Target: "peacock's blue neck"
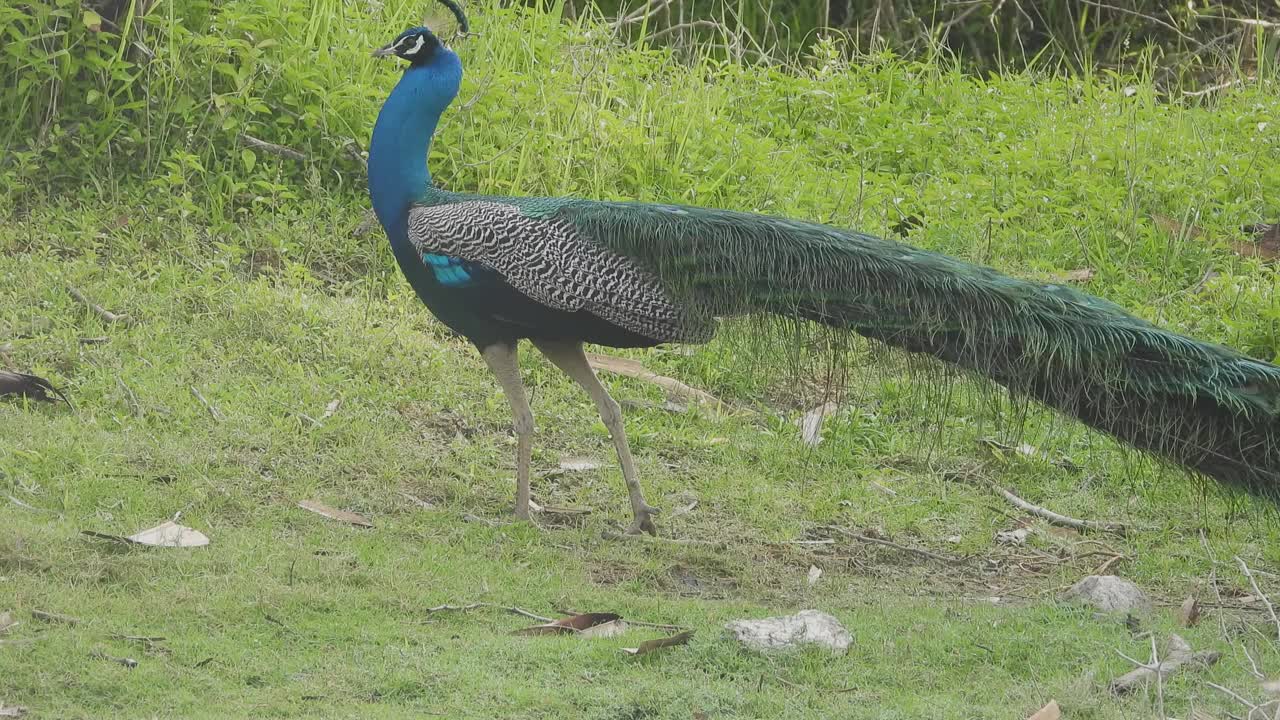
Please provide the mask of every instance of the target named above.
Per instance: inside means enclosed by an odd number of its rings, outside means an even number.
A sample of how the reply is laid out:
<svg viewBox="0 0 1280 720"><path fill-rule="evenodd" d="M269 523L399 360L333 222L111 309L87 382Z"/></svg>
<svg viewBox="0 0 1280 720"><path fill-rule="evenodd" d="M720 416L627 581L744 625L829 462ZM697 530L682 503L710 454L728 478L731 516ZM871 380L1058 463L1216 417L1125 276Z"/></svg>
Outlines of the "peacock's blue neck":
<svg viewBox="0 0 1280 720"><path fill-rule="evenodd" d="M463 71L458 56L442 46L428 62L410 65L381 108L371 139L368 164L369 190L373 208L398 254L407 242L407 212L410 205L424 197L431 189L431 179L427 164L427 156L440 116L456 95Z"/></svg>

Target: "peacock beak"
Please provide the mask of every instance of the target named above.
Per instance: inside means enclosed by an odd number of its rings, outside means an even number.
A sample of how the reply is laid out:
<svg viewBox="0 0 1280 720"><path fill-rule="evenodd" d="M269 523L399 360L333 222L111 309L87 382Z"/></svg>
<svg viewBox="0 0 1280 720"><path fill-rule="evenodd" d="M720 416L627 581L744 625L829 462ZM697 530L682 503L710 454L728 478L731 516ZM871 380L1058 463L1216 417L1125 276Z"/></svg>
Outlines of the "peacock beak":
<svg viewBox="0 0 1280 720"><path fill-rule="evenodd" d="M372 57L384 57L396 54L395 43L392 43L377 49L372 52Z"/></svg>

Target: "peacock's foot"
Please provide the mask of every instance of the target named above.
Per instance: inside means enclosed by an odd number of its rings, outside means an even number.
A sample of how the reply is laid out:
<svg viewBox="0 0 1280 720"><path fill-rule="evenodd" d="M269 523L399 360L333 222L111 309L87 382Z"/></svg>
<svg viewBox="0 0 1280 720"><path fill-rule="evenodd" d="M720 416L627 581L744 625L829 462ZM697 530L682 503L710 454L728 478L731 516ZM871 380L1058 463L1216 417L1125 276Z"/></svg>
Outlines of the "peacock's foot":
<svg viewBox="0 0 1280 720"><path fill-rule="evenodd" d="M626 534L631 535L638 535L642 533L647 533L652 536L656 537L658 533L656 525L653 520L653 516L658 514L658 510L646 505L642 509L635 511L633 522L627 529Z"/></svg>

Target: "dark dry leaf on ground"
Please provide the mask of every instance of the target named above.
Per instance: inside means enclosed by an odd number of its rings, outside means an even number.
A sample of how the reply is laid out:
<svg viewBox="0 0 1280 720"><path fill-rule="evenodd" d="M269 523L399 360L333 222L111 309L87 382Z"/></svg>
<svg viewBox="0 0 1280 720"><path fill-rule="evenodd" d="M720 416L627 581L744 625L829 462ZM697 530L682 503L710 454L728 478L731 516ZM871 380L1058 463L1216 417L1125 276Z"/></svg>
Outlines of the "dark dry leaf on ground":
<svg viewBox="0 0 1280 720"><path fill-rule="evenodd" d="M34 375L0 370L0 398L7 397L27 398L38 401L54 402L55 398L71 405L66 397L47 380Z"/></svg>
<svg viewBox="0 0 1280 720"><path fill-rule="evenodd" d="M372 528L373 524L362 516L352 512L336 509L315 501L305 500L299 502L297 506L325 517L361 527Z"/></svg>
<svg viewBox="0 0 1280 720"><path fill-rule="evenodd" d="M619 620L621 616L613 613L583 613L558 619L552 622L520 629L513 632L513 634L530 636L560 634L578 633L594 627Z"/></svg>
<svg viewBox="0 0 1280 720"><path fill-rule="evenodd" d="M1178 615L1178 623L1184 627L1193 627L1199 620L1201 612L1197 599L1193 596L1190 596L1181 604Z"/></svg>
<svg viewBox="0 0 1280 720"><path fill-rule="evenodd" d="M645 641L635 648L623 648L622 651L631 656L638 656L647 654L659 649L687 644L694 634L693 630L687 630L672 636Z"/></svg>

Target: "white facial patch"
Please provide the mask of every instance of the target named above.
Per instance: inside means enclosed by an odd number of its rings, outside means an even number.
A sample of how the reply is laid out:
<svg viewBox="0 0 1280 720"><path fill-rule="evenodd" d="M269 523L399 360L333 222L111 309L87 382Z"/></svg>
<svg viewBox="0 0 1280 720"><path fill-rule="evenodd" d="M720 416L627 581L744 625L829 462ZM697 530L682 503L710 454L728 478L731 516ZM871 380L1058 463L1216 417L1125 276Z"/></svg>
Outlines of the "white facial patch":
<svg viewBox="0 0 1280 720"><path fill-rule="evenodd" d="M425 38L421 35L416 35L411 39L416 40L416 44L412 48L402 51L401 46L412 38L405 37L396 44L396 48L401 51L401 54L405 56L411 56L415 55L421 50L425 43Z"/></svg>

